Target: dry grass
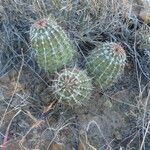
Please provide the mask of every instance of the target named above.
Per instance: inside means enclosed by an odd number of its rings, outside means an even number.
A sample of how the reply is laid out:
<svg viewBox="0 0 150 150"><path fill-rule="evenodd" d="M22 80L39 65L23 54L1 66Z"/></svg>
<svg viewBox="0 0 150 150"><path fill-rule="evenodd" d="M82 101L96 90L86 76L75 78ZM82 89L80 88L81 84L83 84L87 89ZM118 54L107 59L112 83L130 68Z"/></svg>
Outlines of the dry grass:
<svg viewBox="0 0 150 150"><path fill-rule="evenodd" d="M149 64L150 60L149 49L141 49L141 33L145 32L149 33L150 29L148 25L138 19L134 11L138 4L134 3L131 5L125 5L124 0L109 1L107 0L44 0L4 0L0 2L0 56L1 60L0 69L0 146L2 150L14 148L22 150L35 149L76 149L85 150L89 149L93 150L98 149L98 145L91 145L93 135L88 135L90 125L94 123L98 131L101 140L97 142L105 141L100 149L121 149L126 148L145 149L149 149L149 145L150 107L150 75ZM80 59L78 60L79 66L84 67L84 58L99 42L110 41L120 43L126 51L128 58L125 73L121 79L112 87L107 91L99 95L100 92L95 87L93 92L92 103L86 108L77 107L71 108L62 104L58 104L51 93L51 83L52 77L41 71L35 61L31 47L29 34L31 24L36 20L40 18L47 17L50 13L55 17L57 21L65 30L73 42L75 48L79 53ZM115 123L112 118L117 115L124 120L122 127L115 127ZM108 103L100 97L103 94L105 95ZM123 91L127 91L131 94L129 95ZM105 130L111 130L107 133ZM107 124L103 124L106 120ZM104 122L100 119L103 118Z"/></svg>

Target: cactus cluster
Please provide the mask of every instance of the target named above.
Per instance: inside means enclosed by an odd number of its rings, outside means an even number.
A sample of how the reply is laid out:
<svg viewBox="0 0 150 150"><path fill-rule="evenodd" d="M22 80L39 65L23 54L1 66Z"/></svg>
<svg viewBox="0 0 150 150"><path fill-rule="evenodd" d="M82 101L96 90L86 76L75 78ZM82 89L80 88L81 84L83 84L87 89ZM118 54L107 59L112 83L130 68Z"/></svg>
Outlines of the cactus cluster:
<svg viewBox="0 0 150 150"><path fill-rule="evenodd" d="M66 69L62 70L62 72L57 75L55 79L53 84L54 90L55 95L58 97L60 102L64 102L70 104L70 105L77 104L81 105L86 104L91 95L92 84L91 83L91 78L88 77L86 73L86 71L80 70L75 68L73 69Z"/></svg>
<svg viewBox="0 0 150 150"><path fill-rule="evenodd" d="M44 69L51 74L52 73L54 73L65 66L72 61L74 54L74 50L69 39L66 34L63 30L50 15L48 18L41 19L35 22L31 27L30 33L31 41L31 45L34 50L35 50L35 54L36 60L40 68Z"/></svg>
<svg viewBox="0 0 150 150"><path fill-rule="evenodd" d="M86 65L87 71L83 70L80 70L76 68L70 69L66 67L73 59L75 52L68 37L59 25L55 21L52 17L47 17L49 18L42 19L36 22L32 25L30 33L31 39L31 45L35 52L36 59L39 66L40 67L51 74L58 72L53 82L53 86L54 92L60 102L68 103L72 105L75 104L80 104L78 105L86 104L87 100L91 97L91 91L92 87L91 78L87 76L87 72L91 75L102 89L105 89L113 83L116 79L123 71L126 59L126 55L124 49L119 45L113 42L109 43L102 43L91 52L87 58ZM61 71L59 70L64 69Z"/></svg>
<svg viewBox="0 0 150 150"><path fill-rule="evenodd" d="M110 43L101 43L100 46L96 47L90 54L87 58L86 65L88 73L92 76L94 76L96 83L103 89L105 89L112 84L123 71L124 65L125 67L126 55L124 49L118 44L112 42Z"/></svg>
<svg viewBox="0 0 150 150"><path fill-rule="evenodd" d="M45 71L50 73L51 74L58 72L63 68L67 68L65 67L72 61L75 54L75 52L68 37L67 36L60 26L55 22L53 18L49 17L44 19L39 20L33 24L30 31L31 41L31 45L32 47L35 51L36 60L40 68L45 69ZM91 94L91 87L92 89L91 79L87 76L86 72L78 69L73 68L75 69L64 69L59 73L57 74L53 83L54 91L54 92L59 99L60 103L61 101L66 102L72 105L74 103L82 105L86 100L88 100Z"/></svg>

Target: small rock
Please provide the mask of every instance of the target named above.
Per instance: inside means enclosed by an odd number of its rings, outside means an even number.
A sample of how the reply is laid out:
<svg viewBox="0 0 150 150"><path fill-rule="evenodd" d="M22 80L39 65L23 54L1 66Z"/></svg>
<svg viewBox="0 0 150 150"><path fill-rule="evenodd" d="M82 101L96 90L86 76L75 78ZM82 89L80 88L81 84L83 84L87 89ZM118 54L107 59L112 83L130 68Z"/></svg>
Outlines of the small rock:
<svg viewBox="0 0 150 150"><path fill-rule="evenodd" d="M114 135L117 140L121 140L122 138L122 136L119 131L115 131L114 134Z"/></svg>
<svg viewBox="0 0 150 150"><path fill-rule="evenodd" d="M50 147L51 150L64 150L65 146L63 144L59 144L55 142L53 142Z"/></svg>
<svg viewBox="0 0 150 150"><path fill-rule="evenodd" d="M143 9L142 8L139 14L139 18L145 22L146 23L150 23L150 1L148 0L147 1L145 0L146 1L143 0L143 6L144 4Z"/></svg>
<svg viewBox="0 0 150 150"><path fill-rule="evenodd" d="M150 23L150 9L146 8L148 9L141 10L139 16L141 20L142 20L146 23Z"/></svg>
<svg viewBox="0 0 150 150"><path fill-rule="evenodd" d="M105 107L107 107L111 108L112 107L112 103L109 101L111 100L107 100L104 104Z"/></svg>

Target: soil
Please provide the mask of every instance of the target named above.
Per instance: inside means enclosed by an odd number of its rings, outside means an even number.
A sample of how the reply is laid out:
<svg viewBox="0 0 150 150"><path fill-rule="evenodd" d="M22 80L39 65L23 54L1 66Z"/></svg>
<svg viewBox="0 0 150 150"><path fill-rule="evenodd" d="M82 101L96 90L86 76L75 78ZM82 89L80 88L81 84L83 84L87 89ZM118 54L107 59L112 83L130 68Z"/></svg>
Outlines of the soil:
<svg viewBox="0 0 150 150"><path fill-rule="evenodd" d="M134 24L134 19L128 22L128 32L123 28L119 30L117 26L116 33L110 33L109 30L101 34L97 27L92 34L90 31L88 35L84 34L87 37L82 41L78 32L73 29L70 29L69 22L62 21L58 15L58 21L62 27L70 33L70 37L73 41L74 46L79 53L77 65L79 68L84 69L84 57L88 55L91 50L93 50L97 43L107 41L116 40L121 43L126 50L127 58L127 62L123 73L113 85L104 91L93 83L92 95L88 103L82 106L72 106L58 102L52 91L52 82L54 78L54 75L50 75L46 72L40 69L33 56L33 51L30 45L29 30L34 18L38 18L37 10L32 11L29 4L22 1L22 5L26 7L24 9L20 6L16 10L14 6L6 8L7 2L2 4L3 8L7 14L0 22L0 41L0 100L0 149L5 150L80 150L128 150L132 149L139 150L150 150L150 137L149 133L150 117L150 62L149 49L139 49L138 41L135 49L135 33L143 24L148 28L150 27L140 20L139 19L137 24ZM22 16L21 11L25 12L25 18L19 18ZM9 18L14 11L16 16ZM47 11L53 12L53 8ZM74 20L70 20L71 24ZM91 41L89 41L89 37L91 37Z"/></svg>

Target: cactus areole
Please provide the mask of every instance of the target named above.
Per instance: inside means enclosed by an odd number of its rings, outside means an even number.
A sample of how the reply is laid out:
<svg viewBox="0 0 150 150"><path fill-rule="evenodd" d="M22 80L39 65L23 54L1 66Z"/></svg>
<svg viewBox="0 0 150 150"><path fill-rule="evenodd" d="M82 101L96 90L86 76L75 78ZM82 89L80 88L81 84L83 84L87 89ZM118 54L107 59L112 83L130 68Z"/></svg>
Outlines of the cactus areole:
<svg viewBox="0 0 150 150"><path fill-rule="evenodd" d="M60 102L65 103L67 103L71 105L77 104L82 105L82 104L86 104L89 99L91 95L91 91L92 87L91 79L87 76L86 71L75 69L64 69L61 73L57 75L54 81L54 85L53 83L55 93L58 98Z"/></svg>
<svg viewBox="0 0 150 150"><path fill-rule="evenodd" d="M48 17L48 18L41 19L37 21L32 25L30 30L31 44L32 48L35 52L35 57L39 67L50 73L55 73L53 72L57 71L65 66L72 61L74 55L74 51L70 41L66 34L63 30L56 22L52 17Z"/></svg>
<svg viewBox="0 0 150 150"><path fill-rule="evenodd" d="M93 76L96 82L96 84L100 85L101 88L104 89L108 88L117 78L123 71L124 69L126 59L126 55L124 49L118 44L112 42L110 43L103 43L92 51L87 58L87 60L86 64L88 73L92 76Z"/></svg>

